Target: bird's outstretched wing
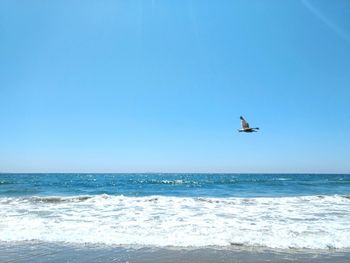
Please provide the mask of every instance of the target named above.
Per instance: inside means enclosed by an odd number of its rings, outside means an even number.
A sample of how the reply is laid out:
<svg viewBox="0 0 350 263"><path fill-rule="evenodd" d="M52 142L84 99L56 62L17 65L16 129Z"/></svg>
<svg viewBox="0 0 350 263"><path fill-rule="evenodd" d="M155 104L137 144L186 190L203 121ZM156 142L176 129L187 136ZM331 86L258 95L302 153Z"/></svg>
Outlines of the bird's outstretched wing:
<svg viewBox="0 0 350 263"><path fill-rule="evenodd" d="M241 120L242 128L245 129L249 128L249 125L247 121L241 116L240 118Z"/></svg>

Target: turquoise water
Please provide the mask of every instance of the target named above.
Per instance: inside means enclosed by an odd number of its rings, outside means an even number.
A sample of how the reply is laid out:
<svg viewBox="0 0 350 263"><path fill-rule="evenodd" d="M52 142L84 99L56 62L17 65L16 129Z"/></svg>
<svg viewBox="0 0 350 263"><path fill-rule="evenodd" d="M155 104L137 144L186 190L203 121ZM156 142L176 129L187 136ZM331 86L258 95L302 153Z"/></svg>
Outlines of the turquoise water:
<svg viewBox="0 0 350 263"><path fill-rule="evenodd" d="M200 197L263 197L317 195L350 195L350 175L324 174L0 174L0 196L27 196L34 195L43 196L56 195L60 196L79 195L95 195L104 194L113 195L138 196L160 195L167 196Z"/></svg>

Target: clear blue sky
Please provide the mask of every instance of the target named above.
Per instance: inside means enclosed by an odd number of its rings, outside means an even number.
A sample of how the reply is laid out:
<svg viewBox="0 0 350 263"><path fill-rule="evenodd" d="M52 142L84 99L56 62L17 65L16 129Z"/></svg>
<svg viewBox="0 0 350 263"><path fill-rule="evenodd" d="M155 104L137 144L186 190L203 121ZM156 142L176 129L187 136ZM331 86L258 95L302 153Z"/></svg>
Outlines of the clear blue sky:
<svg viewBox="0 0 350 263"><path fill-rule="evenodd" d="M298 0L182 1L163 0L87 1L28 1L0 0L0 172L329 172L350 173L350 0ZM248 134L238 133L240 115L245 116L252 126L260 127L260 133Z"/></svg>

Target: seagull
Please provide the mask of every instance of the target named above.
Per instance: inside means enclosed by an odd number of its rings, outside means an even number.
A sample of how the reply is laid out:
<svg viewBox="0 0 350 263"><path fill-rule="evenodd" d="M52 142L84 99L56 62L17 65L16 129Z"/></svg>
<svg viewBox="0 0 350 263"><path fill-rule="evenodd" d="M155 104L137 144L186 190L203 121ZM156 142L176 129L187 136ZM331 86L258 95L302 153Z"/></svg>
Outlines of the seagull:
<svg viewBox="0 0 350 263"><path fill-rule="evenodd" d="M238 129L239 132L246 132L250 133L253 132L257 132L258 129L259 131L259 128L258 127L254 128L250 128L248 123L241 115L240 117L241 122L242 126L242 129Z"/></svg>

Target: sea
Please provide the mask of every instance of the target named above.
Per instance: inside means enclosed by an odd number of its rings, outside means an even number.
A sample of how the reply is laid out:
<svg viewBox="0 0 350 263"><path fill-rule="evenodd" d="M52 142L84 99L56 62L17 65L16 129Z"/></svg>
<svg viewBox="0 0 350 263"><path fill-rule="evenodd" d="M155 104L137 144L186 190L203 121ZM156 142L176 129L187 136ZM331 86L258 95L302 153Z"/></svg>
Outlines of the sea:
<svg viewBox="0 0 350 263"><path fill-rule="evenodd" d="M350 175L344 174L173 174L152 173L132 174L7 174L1 173L0 178L0 242L8 244L31 242L93 245L153 247L187 247L192 248L241 246L254 248L336 250L350 248Z"/></svg>

